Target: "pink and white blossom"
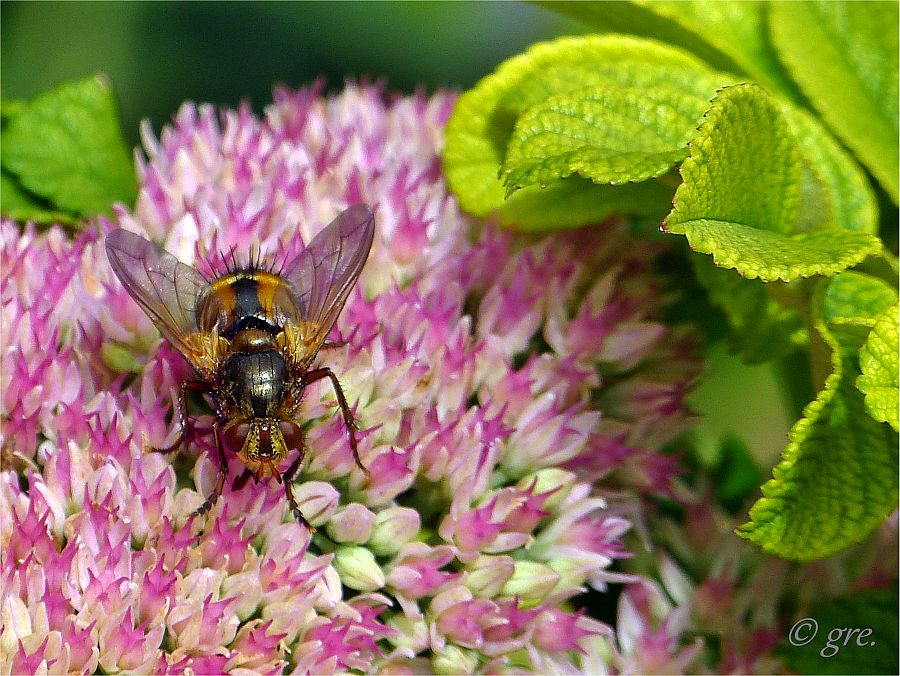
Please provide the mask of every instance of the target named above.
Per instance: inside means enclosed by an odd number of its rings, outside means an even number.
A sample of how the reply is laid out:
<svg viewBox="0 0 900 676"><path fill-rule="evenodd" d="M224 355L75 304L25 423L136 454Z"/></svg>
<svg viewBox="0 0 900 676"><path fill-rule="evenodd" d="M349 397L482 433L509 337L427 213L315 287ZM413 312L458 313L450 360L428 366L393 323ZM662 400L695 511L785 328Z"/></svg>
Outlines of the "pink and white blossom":
<svg viewBox="0 0 900 676"><path fill-rule="evenodd" d="M441 179L442 130L455 100L449 95L390 97L375 87L349 86L337 96L323 97L319 89L279 90L264 115L186 104L158 137L145 125L136 205L87 225L78 236L5 222L0 227L3 453L0 493L3 673L118 672L153 673L332 673L338 671L545 671L598 659L591 642L612 640L613 630L576 608L579 593L629 578L612 567L631 555L626 538L636 522L618 500L631 490L670 496L679 465L659 450L693 422L684 398L697 373L690 336L660 322L665 298L652 269L658 246L634 241L619 222L554 238L518 237L463 215ZM356 467L330 388L310 384L301 409L309 453L294 488L300 508L317 531L312 534L292 517L280 485L268 480L231 485L206 517L191 516L217 480L209 412L198 411L189 449L169 458L147 450L173 441L172 400L190 368L127 295L107 263L102 238L115 226L141 233L205 272L215 271L219 251L246 257L250 245L279 258L293 255L344 207L360 201L373 206L378 224L373 252L332 334L344 344L327 355L361 424L360 455L368 473ZM649 632L652 585L626 592L618 648L608 651L605 668L689 668L698 648L681 643L685 619L673 609ZM242 469L232 457L230 478Z"/></svg>

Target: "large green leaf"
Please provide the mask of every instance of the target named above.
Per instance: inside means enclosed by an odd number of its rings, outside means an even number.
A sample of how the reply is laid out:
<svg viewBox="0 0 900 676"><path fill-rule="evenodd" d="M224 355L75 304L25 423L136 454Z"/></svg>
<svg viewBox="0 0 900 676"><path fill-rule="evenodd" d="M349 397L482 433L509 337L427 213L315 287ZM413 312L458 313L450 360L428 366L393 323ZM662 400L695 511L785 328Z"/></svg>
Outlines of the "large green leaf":
<svg viewBox="0 0 900 676"><path fill-rule="evenodd" d="M898 6L896 2L778 2L771 5L771 35L780 55L795 79L831 128L860 158L896 202L898 198L898 148L900 144L898 100Z"/></svg>
<svg viewBox="0 0 900 676"><path fill-rule="evenodd" d="M855 383L865 397L865 406L871 417L880 422L889 422L894 429L898 429L898 294L896 284L891 285L876 276L854 271L845 271L831 280L825 293L823 303L824 315L838 340L849 350L859 350L859 366L862 373Z"/></svg>
<svg viewBox="0 0 900 676"><path fill-rule="evenodd" d="M700 129L691 142L691 154L682 167L684 182L676 192L675 207L668 220L669 229L676 233L678 226L698 219L713 220L781 234L789 233L799 210L801 159L792 134L769 96L755 85L737 85L722 90L713 102Z"/></svg>
<svg viewBox="0 0 900 676"><path fill-rule="evenodd" d="M658 39L685 49L719 70L745 74L771 90L796 98L796 87L787 75L768 39L767 22L768 3L755 1L751 2L619 2L552 1L539 3L549 9L567 14L601 30L626 33Z"/></svg>
<svg viewBox="0 0 900 676"><path fill-rule="evenodd" d="M74 222L72 215L55 210L49 205L32 194L28 193L17 180L4 170L0 174L0 205L2 205L2 216L21 222L30 221L41 224L65 223L69 224Z"/></svg>
<svg viewBox="0 0 900 676"><path fill-rule="evenodd" d="M36 98L12 115L2 133L2 165L26 190L48 201L61 210L83 215L109 211L110 206L117 201L132 203L136 194L136 184L131 153L122 137L114 97L106 80L100 76L62 85Z"/></svg>
<svg viewBox="0 0 900 676"><path fill-rule="evenodd" d="M735 76L715 71L694 56L674 47L651 40L622 35L604 35L566 38L533 46L524 54L513 58L501 65L497 73L509 71L512 76L517 69L522 69L513 82L503 93L499 106L507 115L519 115L533 105L543 102L550 96L591 87L613 86L642 88L647 90L664 87L707 100L711 99L719 88L739 81Z"/></svg>
<svg viewBox="0 0 900 676"><path fill-rule="evenodd" d="M514 203L525 191L519 191L506 202L506 190L499 175L517 119L534 105L542 104L550 97L588 88L635 87L650 91L665 87L708 101L719 87L734 81L733 76L715 73L695 58L679 50L653 41L612 35L566 38L534 46L525 53L503 63L498 69L460 97L446 128L446 146L443 159L448 183L457 196L463 209L482 217L500 209L504 221L512 220L503 214L504 209L521 214L530 206L540 207L540 193L530 193L525 205ZM657 188L650 188L646 197L651 198L661 193ZM537 212L528 219L535 223L541 216ZM616 201L617 195L614 188L609 197Z"/></svg>
<svg viewBox="0 0 900 676"><path fill-rule="evenodd" d="M693 115L723 87L736 81L732 75L711 70L695 58L669 46L625 36L609 35L561 39L539 45L508 61L460 97L447 128L444 162L448 180L463 208L482 217L498 211L503 222L531 229L545 230L583 224L636 205L645 205L634 214L657 213L662 205L658 188L609 186L665 173L683 157L684 138L694 126ZM725 159L740 169L747 156L754 171L743 176L753 187L744 197L753 197L768 222L738 222L791 235L830 229L875 233L877 218L874 194L860 168L811 115L783 100L777 100L761 118L743 119L740 109L731 118L734 152ZM874 239L850 237L843 241L850 256L840 256L839 268L858 260L872 249ZM574 174L611 185L595 190L579 179L566 187L561 179ZM758 190L780 179L791 194ZM833 248L835 236L815 236L812 244ZM557 209L562 199L573 197L573 210ZM781 270L788 275L815 273L815 260L810 271ZM781 176L770 169L781 164L787 173ZM708 221L721 220L721 214L703 214ZM768 207L789 207L785 214L770 211ZM787 241L775 245L788 250L796 243ZM705 124L692 151L710 128ZM833 270L834 261L826 261L821 270ZM763 149L765 161L750 152ZM798 258L812 252L798 249Z"/></svg>
<svg viewBox="0 0 900 676"><path fill-rule="evenodd" d="M738 64L742 72L767 89L793 97L795 88L778 59L778 55L770 41L767 21L770 3L759 0L748 0L740 2L713 2L701 0L639 0L639 4L654 12L671 20L697 35Z"/></svg>
<svg viewBox="0 0 900 676"><path fill-rule="evenodd" d="M723 89L713 102L701 128L691 142L691 155L682 165L683 182L676 192L674 208L665 225L666 231L686 235L693 250L711 254L717 266L734 268L743 276L771 281L778 279L786 281L817 274L834 274L880 252L880 242L874 235L837 229L806 232L796 232L803 193L803 163L793 135L774 101L755 85L737 85Z"/></svg>
<svg viewBox="0 0 900 676"><path fill-rule="evenodd" d="M617 86L585 87L552 97L531 107L519 117L510 141L503 173L509 191L535 183L542 186L576 173L597 183L615 184L657 177L666 173L687 156L687 143L708 106L707 99L666 86L651 89Z"/></svg>
<svg viewBox="0 0 900 676"><path fill-rule="evenodd" d="M875 236L834 230L788 235L730 221L718 221L703 219L693 219L672 227L668 231L685 233L692 248L698 252L711 254L717 266L736 269L741 275L751 279L759 278L765 281L783 280L788 281L814 275L832 275L857 264L868 256L879 254L880 243Z"/></svg>
<svg viewBox="0 0 900 676"><path fill-rule="evenodd" d="M834 227L873 234L878 232L878 213L876 199L867 177L851 155L828 133L819 121L803 109L782 101L780 111L793 134L804 163L804 175L801 185L800 213L794 228L798 231Z"/></svg>
<svg viewBox="0 0 900 676"><path fill-rule="evenodd" d="M842 346L823 320L815 326L831 350L833 371L815 400L806 407L802 417L791 430L789 443L773 472L773 478L761 487L763 495L750 510L750 521L739 528L738 533L762 547L767 552L789 559L807 561L828 556L864 539L897 507L897 434L887 425L877 422L867 415L862 394L853 386L858 374L855 351Z"/></svg>
<svg viewBox="0 0 900 676"><path fill-rule="evenodd" d="M824 296L823 305L824 314L836 336L841 340L842 344L851 349L858 349L862 347L877 319L882 313L898 303L898 296L896 285L892 286L877 277L857 271L848 270L834 277L828 285Z"/></svg>
<svg viewBox="0 0 900 676"><path fill-rule="evenodd" d="M898 430L898 366L898 305L884 309L877 318L859 355L861 374L857 381L857 385L864 395L866 410L874 420L889 423L894 430Z"/></svg>

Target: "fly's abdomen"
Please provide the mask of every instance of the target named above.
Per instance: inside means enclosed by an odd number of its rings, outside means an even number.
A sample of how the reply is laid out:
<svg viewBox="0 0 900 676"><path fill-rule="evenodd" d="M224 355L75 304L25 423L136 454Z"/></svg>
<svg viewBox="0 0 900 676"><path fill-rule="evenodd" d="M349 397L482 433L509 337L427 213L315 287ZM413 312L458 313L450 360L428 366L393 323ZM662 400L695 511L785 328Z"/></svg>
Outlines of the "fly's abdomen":
<svg viewBox="0 0 900 676"><path fill-rule="evenodd" d="M221 370L222 387L232 395L235 405L247 415L256 418L270 417L276 412L284 396L288 371L282 355L273 349L259 352L242 352L232 353L225 362Z"/></svg>

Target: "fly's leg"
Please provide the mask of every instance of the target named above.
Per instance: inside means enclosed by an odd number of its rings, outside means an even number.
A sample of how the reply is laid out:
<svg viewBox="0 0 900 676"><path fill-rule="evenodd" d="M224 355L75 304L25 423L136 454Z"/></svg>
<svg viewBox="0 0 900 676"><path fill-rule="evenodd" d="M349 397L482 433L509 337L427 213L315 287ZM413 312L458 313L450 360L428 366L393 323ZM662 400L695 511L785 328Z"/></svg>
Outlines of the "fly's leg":
<svg viewBox="0 0 900 676"><path fill-rule="evenodd" d="M236 477L232 485L232 490L237 491L241 490L251 478L256 476L250 469L245 469L243 473L240 476Z"/></svg>
<svg viewBox="0 0 900 676"><path fill-rule="evenodd" d="M347 340L343 340L337 341L325 340L320 347L320 349L335 349L346 345L350 342Z"/></svg>
<svg viewBox="0 0 900 676"><path fill-rule="evenodd" d="M293 514L300 522L300 523L311 531L315 530L302 514L293 493L292 481L300 466L306 452L301 448L298 456L283 474L282 478L285 488L286 495Z"/></svg>
<svg viewBox="0 0 900 676"><path fill-rule="evenodd" d="M305 382L308 384L326 377L330 378L349 434L351 449L356 463L364 472L368 474L368 470L362 464L359 456L356 435L357 425L354 419L341 386L335 374L330 368L325 367L308 371L305 375Z"/></svg>
<svg viewBox="0 0 900 676"><path fill-rule="evenodd" d="M187 390L204 393L208 393L211 390L209 384L203 381L184 381L180 388L177 403L178 420L181 430L174 442L170 446L159 448L152 448L152 451L167 454L180 449L184 442L188 429L189 419L187 415L187 409L186 394Z"/></svg>
<svg viewBox="0 0 900 676"><path fill-rule="evenodd" d="M207 497L203 504L193 512L193 515L200 516L210 511L215 504L222 493L227 475L227 463L222 446L219 433L219 425L216 421L213 426L215 446L218 454L219 462L219 471L215 485L212 494Z"/></svg>

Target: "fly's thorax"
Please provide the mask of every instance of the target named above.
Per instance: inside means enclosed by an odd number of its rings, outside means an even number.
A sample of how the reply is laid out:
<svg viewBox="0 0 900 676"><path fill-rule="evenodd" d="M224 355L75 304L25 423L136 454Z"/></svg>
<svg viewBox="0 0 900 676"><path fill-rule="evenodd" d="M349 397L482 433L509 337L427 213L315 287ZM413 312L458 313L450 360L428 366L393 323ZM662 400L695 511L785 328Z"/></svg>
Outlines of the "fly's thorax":
<svg viewBox="0 0 900 676"><path fill-rule="evenodd" d="M200 301L197 308L197 322L202 331L215 331L230 339L241 329L240 324L250 318L254 318L265 324L281 327L289 316L296 316L297 310L293 289L283 277L270 272L259 270L238 270L215 280L204 297Z"/></svg>

